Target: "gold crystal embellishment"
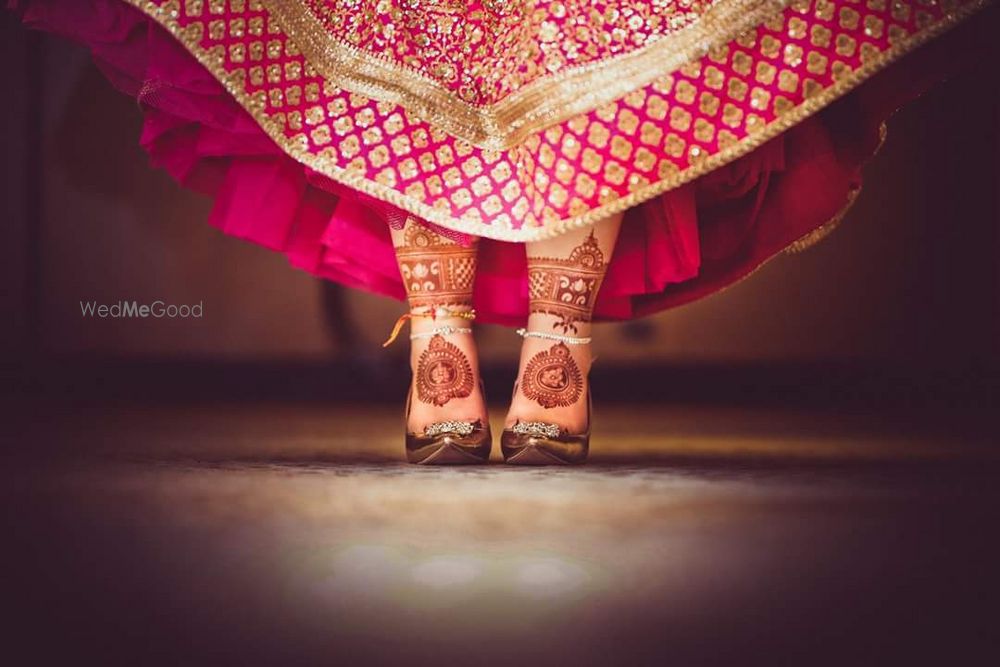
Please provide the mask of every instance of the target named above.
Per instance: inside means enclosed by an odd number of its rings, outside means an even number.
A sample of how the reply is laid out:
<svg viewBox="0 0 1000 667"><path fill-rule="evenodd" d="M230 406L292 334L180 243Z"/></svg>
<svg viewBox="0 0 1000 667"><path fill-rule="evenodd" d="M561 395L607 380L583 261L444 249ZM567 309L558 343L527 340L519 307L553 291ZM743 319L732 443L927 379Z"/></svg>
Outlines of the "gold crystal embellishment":
<svg viewBox="0 0 1000 667"><path fill-rule="evenodd" d="M430 437L434 437L448 433L463 436L468 436L474 431L474 425L468 422L456 421L444 421L434 423L428 426L425 430L425 436Z"/></svg>
<svg viewBox="0 0 1000 667"><path fill-rule="evenodd" d="M342 0L126 0L171 33L223 86L287 155L338 183L450 230L512 242L539 241L587 226L725 166L811 116L913 50L992 4L991 0L845 0L853 9L824 0L716 0L697 22L620 55L529 77L514 77L508 94L472 104L449 90L437 90L461 108L448 111L436 93L398 87L403 77L348 67L343 77L323 66L321 54L309 55L281 19L278 3L297 12ZM451 27L450 3L401 0L385 7L427 6ZM624 16L621 3L581 3L602 23L609 20L597 7L612 7L611 15ZM367 21L373 0L346 2L360 21ZM727 7L741 15L738 22L723 21L716 11ZM674 40L687 31L700 32L684 49ZM566 2L536 3L562 12ZM677 0L664 0L655 4L669 11ZM490 3L454 3L455 7L494 5ZM474 143L459 138L478 134ZM504 72L499 67L483 76Z"/></svg>
<svg viewBox="0 0 1000 667"><path fill-rule="evenodd" d="M261 0L263 4L302 54L326 79L348 89L397 105L473 145L493 150L511 148L532 133L620 97L671 71L782 10L792 0L683 0L679 7L670 2L644 3L571 3L498 3L485 12L456 2L446 17L429 26L418 20L408 28L405 24L424 10L414 1L406 11L392 10L402 22L380 55L345 41L340 28L328 29L324 14L334 26L355 25L354 39L378 44L383 37L370 31L375 13L388 3L331 2L312 3L301 0ZM406 61L421 62L413 53L399 53L409 43L424 40L426 49L440 48L452 40L451 53L433 67L406 65ZM549 10L559 17L578 12L579 27L562 30L546 21ZM476 76L455 91L447 83L463 70L478 71L483 80L476 83ZM485 20L479 29L463 28L459 17L470 11ZM491 52L497 43L517 43L508 50L517 55L512 63ZM612 51L590 61L589 53L601 54L608 39L622 40ZM544 63L521 54L539 49ZM626 27L626 23L634 45L625 48ZM428 3L435 15L442 11L441 3Z"/></svg>
<svg viewBox="0 0 1000 667"><path fill-rule="evenodd" d="M519 422L513 426L512 431L517 434L524 435L540 436L550 438L554 438L559 436L561 429L558 425L541 422Z"/></svg>

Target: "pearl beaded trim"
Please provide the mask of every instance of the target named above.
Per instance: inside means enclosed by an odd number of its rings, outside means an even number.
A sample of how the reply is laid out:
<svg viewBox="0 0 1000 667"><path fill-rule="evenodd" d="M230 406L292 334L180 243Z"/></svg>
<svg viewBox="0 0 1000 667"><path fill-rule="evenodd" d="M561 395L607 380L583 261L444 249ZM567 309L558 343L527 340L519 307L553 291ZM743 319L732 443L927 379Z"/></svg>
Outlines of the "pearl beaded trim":
<svg viewBox="0 0 1000 667"><path fill-rule="evenodd" d="M561 342L576 345L580 345L589 344L593 338L589 337L574 337L545 332L528 331L527 329L522 328L515 331L521 338L536 338Z"/></svg>
<svg viewBox="0 0 1000 667"><path fill-rule="evenodd" d="M429 331L410 334L410 340L430 338L436 335L465 334L472 333L472 329L467 327L444 326L435 328Z"/></svg>

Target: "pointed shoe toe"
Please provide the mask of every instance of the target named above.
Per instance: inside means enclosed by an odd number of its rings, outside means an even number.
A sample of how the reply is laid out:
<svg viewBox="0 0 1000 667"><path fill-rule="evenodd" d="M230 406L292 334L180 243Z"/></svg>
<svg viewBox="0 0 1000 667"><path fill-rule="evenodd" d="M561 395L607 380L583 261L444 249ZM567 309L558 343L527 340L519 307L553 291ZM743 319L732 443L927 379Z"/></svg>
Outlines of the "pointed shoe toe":
<svg viewBox="0 0 1000 667"><path fill-rule="evenodd" d="M406 433L406 450L407 460L411 463L429 465L459 465L482 464L488 463L492 446L492 437L489 425L478 420L474 422L461 422L434 424L428 427L423 434Z"/></svg>
<svg viewBox="0 0 1000 667"><path fill-rule="evenodd" d="M505 463L512 465L541 466L552 465L573 465L585 462L589 454L592 412L592 399L588 390L587 397L587 426L585 432L578 434L571 434L557 424L541 422L518 422L513 427L504 429L501 438L501 449Z"/></svg>
<svg viewBox="0 0 1000 667"><path fill-rule="evenodd" d="M540 466L553 465L571 465L585 462L589 452L589 433L574 435L562 433L553 436L537 435L522 431L518 432L513 429L505 429L502 435L501 447L505 462L511 465Z"/></svg>

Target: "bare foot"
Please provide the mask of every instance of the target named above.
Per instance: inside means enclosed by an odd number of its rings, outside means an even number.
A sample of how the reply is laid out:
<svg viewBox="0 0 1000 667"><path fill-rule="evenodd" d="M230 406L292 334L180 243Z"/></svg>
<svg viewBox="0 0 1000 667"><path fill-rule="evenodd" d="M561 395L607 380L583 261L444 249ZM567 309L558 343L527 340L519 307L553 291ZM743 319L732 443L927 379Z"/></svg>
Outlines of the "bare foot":
<svg viewBox="0 0 1000 667"><path fill-rule="evenodd" d="M583 433L588 428L587 395L589 388L588 378L591 362L591 349L589 344L571 344L554 340L526 337L522 347L517 383L505 424L506 429L518 422L542 422L560 425L569 434ZM537 324L537 317L533 315L528 327L529 331L549 331Z"/></svg>
<svg viewBox="0 0 1000 667"><path fill-rule="evenodd" d="M469 321L458 319L421 319L412 320L412 332L420 337L411 340L411 367L413 374L407 430L412 433L422 433L430 424L446 421L488 422L488 414L481 390L477 350L473 336L469 333L431 333L434 329L446 326L469 328Z"/></svg>

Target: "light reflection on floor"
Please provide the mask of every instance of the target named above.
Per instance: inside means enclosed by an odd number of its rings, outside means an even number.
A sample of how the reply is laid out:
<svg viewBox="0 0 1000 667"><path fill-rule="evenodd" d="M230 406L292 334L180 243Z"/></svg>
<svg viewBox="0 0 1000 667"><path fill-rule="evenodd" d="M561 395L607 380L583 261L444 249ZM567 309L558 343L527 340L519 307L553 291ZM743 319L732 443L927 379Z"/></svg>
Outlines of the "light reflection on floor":
<svg viewBox="0 0 1000 667"><path fill-rule="evenodd" d="M395 424L377 412L328 414L313 406L272 410L111 409L102 420L66 417L31 431L42 449L71 431L80 450L5 469L4 491L16 568L29 610L38 608L44 631L75 629L59 642L34 644L120 658L151 642L165 663L218 654L247 663L397 663L402 650L410 664L520 661L589 664L614 662L698 664L747 664L790 660L797 664L859 664L861 658L957 657L990 648L985 620L973 606L997 586L994 530L1000 498L993 450L969 438L957 446L939 431L902 432L858 419L718 411L606 414L604 444L593 464L579 469L421 468L398 463ZM109 626L122 637L109 644L97 640ZM333 434L340 431L348 444L338 451Z"/></svg>

